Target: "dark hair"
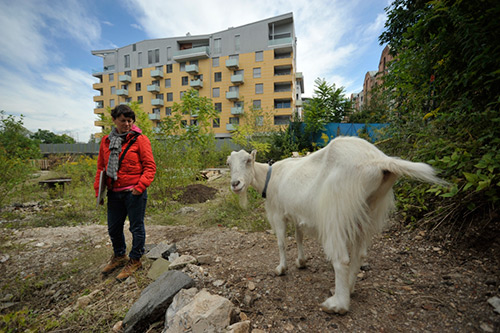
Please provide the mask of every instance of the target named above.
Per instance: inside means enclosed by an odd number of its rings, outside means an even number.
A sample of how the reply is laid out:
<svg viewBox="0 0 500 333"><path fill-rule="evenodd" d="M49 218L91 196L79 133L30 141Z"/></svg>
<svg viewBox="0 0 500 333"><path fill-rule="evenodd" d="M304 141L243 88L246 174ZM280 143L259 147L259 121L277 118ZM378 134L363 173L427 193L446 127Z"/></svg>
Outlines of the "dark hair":
<svg viewBox="0 0 500 333"><path fill-rule="evenodd" d="M136 120L134 111L127 105L123 104L121 104L112 109L111 114L112 118L115 119L119 117L120 117L123 113L124 117L131 118L135 121Z"/></svg>

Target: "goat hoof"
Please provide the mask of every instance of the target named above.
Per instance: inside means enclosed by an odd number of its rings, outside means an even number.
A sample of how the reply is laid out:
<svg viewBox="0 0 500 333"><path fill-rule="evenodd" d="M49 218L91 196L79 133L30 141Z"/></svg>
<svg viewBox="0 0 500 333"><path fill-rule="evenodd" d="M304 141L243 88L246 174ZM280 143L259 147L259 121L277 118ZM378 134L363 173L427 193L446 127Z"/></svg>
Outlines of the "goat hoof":
<svg viewBox="0 0 500 333"><path fill-rule="evenodd" d="M287 267L285 266L281 266L281 265L276 267L275 272L278 276L284 275L286 273Z"/></svg>
<svg viewBox="0 0 500 333"><path fill-rule="evenodd" d="M324 302L320 305L320 310L321 310L327 313L334 314L345 315L348 311L348 306L342 305L333 297L330 297Z"/></svg>
<svg viewBox="0 0 500 333"><path fill-rule="evenodd" d="M306 268L306 260L304 259L297 259L296 261L296 265L298 269L302 269Z"/></svg>

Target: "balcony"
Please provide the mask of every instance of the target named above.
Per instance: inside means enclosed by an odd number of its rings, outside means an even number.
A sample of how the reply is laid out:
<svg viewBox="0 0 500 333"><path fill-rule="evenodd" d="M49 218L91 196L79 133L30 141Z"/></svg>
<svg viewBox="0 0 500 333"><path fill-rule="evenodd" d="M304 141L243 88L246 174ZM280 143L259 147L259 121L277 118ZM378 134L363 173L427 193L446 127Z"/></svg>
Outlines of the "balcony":
<svg viewBox="0 0 500 333"><path fill-rule="evenodd" d="M240 115L244 113L244 111L243 107L232 107L231 110L231 114L234 115Z"/></svg>
<svg viewBox="0 0 500 333"><path fill-rule="evenodd" d="M174 52L173 59L178 62L182 62L200 59L209 58L209 47L207 46L202 46L198 47L194 47L189 49L179 50Z"/></svg>
<svg viewBox="0 0 500 333"><path fill-rule="evenodd" d="M239 85L244 83L244 78L243 74L236 74L231 76L231 82L236 85Z"/></svg>
<svg viewBox="0 0 500 333"><path fill-rule="evenodd" d="M235 124L228 123L227 125L226 123L226 130L229 131L235 131L236 129L236 128Z"/></svg>
<svg viewBox="0 0 500 333"><path fill-rule="evenodd" d="M119 77L119 81L122 82L127 83L131 83L131 76L129 75L120 75Z"/></svg>
<svg viewBox="0 0 500 333"><path fill-rule="evenodd" d="M303 104L303 103L302 99L297 99L295 102L295 106L297 107L301 107Z"/></svg>
<svg viewBox="0 0 500 333"><path fill-rule="evenodd" d="M151 105L154 106L163 106L164 104L164 103L163 99L152 99L151 101Z"/></svg>
<svg viewBox="0 0 500 333"><path fill-rule="evenodd" d="M239 91L229 91L227 92L226 93L226 99L232 100L236 100L239 99Z"/></svg>
<svg viewBox="0 0 500 333"><path fill-rule="evenodd" d="M126 89L117 89L116 91L116 95L121 96L128 96L128 90Z"/></svg>
<svg viewBox="0 0 500 333"><path fill-rule="evenodd" d="M153 114L148 114L149 119L152 120L160 120L161 118L160 114L156 113L151 113Z"/></svg>
<svg viewBox="0 0 500 333"><path fill-rule="evenodd" d="M201 89L203 86L203 81L202 81L199 79L195 80L191 80L190 83L190 87L197 89Z"/></svg>
<svg viewBox="0 0 500 333"><path fill-rule="evenodd" d="M151 70L150 75L152 76L150 77L157 78L163 78L163 71L161 70Z"/></svg>
<svg viewBox="0 0 500 333"><path fill-rule="evenodd" d="M239 59L228 59L225 64L228 69L234 70L239 68Z"/></svg>
<svg viewBox="0 0 500 333"><path fill-rule="evenodd" d="M197 74L199 72L198 65L194 64L189 64L191 65L186 65L185 67L185 71L190 74Z"/></svg>
<svg viewBox="0 0 500 333"><path fill-rule="evenodd" d="M97 96L93 96L93 101L95 102L99 102L103 103L104 96L100 95L95 95Z"/></svg>
<svg viewBox="0 0 500 333"><path fill-rule="evenodd" d="M284 37L286 38L281 38L273 39L268 41L268 46L271 48L278 49L291 52L293 51L293 38L291 37Z"/></svg>
<svg viewBox="0 0 500 333"><path fill-rule="evenodd" d="M105 126L106 124L106 122L105 121L97 120L98 121L94 121L94 126Z"/></svg>
<svg viewBox="0 0 500 333"><path fill-rule="evenodd" d="M160 86L158 85L152 84L154 85L148 85L147 87L147 91L153 93L159 93L160 91Z"/></svg>

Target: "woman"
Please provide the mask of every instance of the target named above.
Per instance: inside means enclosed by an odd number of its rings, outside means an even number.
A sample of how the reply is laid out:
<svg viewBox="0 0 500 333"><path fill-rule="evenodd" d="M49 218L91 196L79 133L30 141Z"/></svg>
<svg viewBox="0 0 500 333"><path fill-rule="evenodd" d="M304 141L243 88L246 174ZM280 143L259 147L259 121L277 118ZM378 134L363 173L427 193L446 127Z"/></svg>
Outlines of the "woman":
<svg viewBox="0 0 500 333"><path fill-rule="evenodd" d="M101 141L97 165L97 170L94 187L98 196L101 170L105 170L108 202L107 207L107 215L108 231L113 247L114 253L110 261L102 271L103 275L108 275L116 269L125 266L115 279L123 281L138 269L142 267L141 258L144 252L145 238L146 238L144 220L147 198L147 187L152 183L156 170L156 166L152 152L150 141L135 124L135 113L128 105L119 105L112 110L111 114L114 125L110 134L103 137ZM127 215L130 222L130 231L132 235L132 248L127 258L126 251L126 245L124 233L124 225Z"/></svg>

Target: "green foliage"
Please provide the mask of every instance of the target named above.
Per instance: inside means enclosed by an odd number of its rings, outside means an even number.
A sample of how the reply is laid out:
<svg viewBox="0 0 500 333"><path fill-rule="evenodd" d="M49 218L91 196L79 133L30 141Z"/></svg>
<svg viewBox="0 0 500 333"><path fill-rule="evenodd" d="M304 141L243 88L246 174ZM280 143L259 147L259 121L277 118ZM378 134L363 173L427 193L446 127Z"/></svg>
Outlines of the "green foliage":
<svg viewBox="0 0 500 333"><path fill-rule="evenodd" d="M260 154L259 158L264 158L271 149L271 143L270 134L275 132L273 124L273 112L265 109L253 107L253 102L244 113L240 117L240 124L235 126L236 130L232 134L232 141L247 151L257 150Z"/></svg>
<svg viewBox="0 0 500 333"><path fill-rule="evenodd" d="M22 159L37 158L40 156L40 150L37 142L29 138L29 131L23 127L23 115L20 120L16 120L14 116L5 114L5 111L1 110L0 113L0 147L2 148L2 152L6 154L10 158L18 158Z"/></svg>
<svg viewBox="0 0 500 333"><path fill-rule="evenodd" d="M14 191L19 190L30 177L30 174L36 170L26 161L24 161L19 158L9 158L7 152L6 154L3 150L0 146L0 170L4 170L0 174L0 206L10 201L10 198Z"/></svg>
<svg viewBox="0 0 500 333"><path fill-rule="evenodd" d="M391 44L391 51L396 55L396 61L391 63L389 73L385 76L386 100L392 102L390 118L393 139L390 148L392 153L422 161L427 161L442 171L441 175L454 184L448 189L433 188L429 191L420 192L421 196L429 199L429 193L437 197L431 209L435 209L437 216L445 216L449 224L466 217L487 222L495 215L500 197L500 177L498 171L500 164L500 109L500 73L499 69L500 49L495 37L500 33L500 2L489 0L480 2L440 0L430 2L406 0L396 0L388 9L387 30L380 36L380 42Z"/></svg>
<svg viewBox="0 0 500 333"><path fill-rule="evenodd" d="M30 138L34 140L38 141L43 144L62 144L60 143L71 144L76 143L76 141L71 137L66 134L58 135L47 130L43 130L39 129L36 133L30 135Z"/></svg>
<svg viewBox="0 0 500 333"><path fill-rule="evenodd" d="M352 110L352 102L344 96L344 87L336 88L335 84L329 84L323 79L317 78L315 81L315 87L313 97L304 104L304 121L306 125L305 128L306 133L316 134L324 129L324 125L331 122L341 122Z"/></svg>
<svg viewBox="0 0 500 333"><path fill-rule="evenodd" d="M35 332L29 329L30 315L31 317L30 311L26 308L22 308L24 309L18 311L5 314L0 316L0 329L4 332Z"/></svg>

